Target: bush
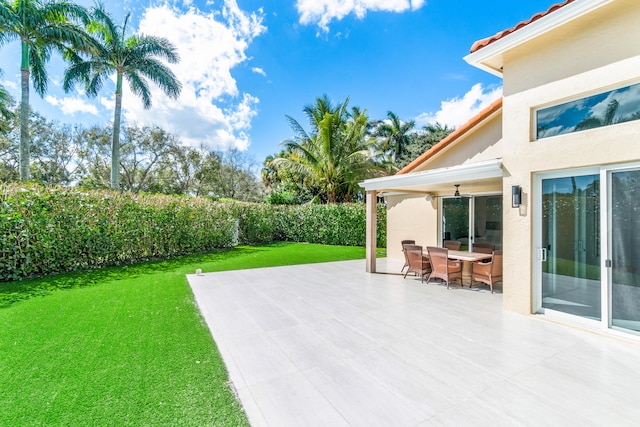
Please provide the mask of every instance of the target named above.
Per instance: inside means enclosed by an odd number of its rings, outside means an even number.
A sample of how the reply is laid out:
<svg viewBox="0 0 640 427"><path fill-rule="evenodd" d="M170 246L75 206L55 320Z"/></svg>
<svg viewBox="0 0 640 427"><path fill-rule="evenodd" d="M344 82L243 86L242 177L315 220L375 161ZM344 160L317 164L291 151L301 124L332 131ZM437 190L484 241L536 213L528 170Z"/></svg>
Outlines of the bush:
<svg viewBox="0 0 640 427"><path fill-rule="evenodd" d="M282 190L284 191L276 191L272 192L266 197L265 202L270 204L279 205L297 205L302 203L298 195L290 191Z"/></svg>
<svg viewBox="0 0 640 427"><path fill-rule="evenodd" d="M366 206L362 204L348 204L326 205L308 204L291 206L248 203L235 202L231 209L239 220L239 235L238 239L240 244L255 244L282 241L304 242L334 245L357 246L364 246L366 242ZM386 246L386 209L384 205L378 205L377 224L377 243L378 247Z"/></svg>
<svg viewBox="0 0 640 427"><path fill-rule="evenodd" d="M127 263L154 258L163 258L232 246L236 220L225 206L200 199L142 195L104 191L86 191L30 185L29 186L10 185L0 185L0 280L14 280L19 278Z"/></svg>
<svg viewBox="0 0 640 427"><path fill-rule="evenodd" d="M130 263L143 260L170 257L208 251L240 244L254 244L284 241L316 243L332 245L364 246L366 237L365 204L318 205L276 205L257 203L230 202L220 203L205 199L155 195L143 195L106 191L82 191L77 189L46 187L34 185L0 184L0 281L16 280L20 278ZM386 211L384 205L378 205L378 247L386 246Z"/></svg>

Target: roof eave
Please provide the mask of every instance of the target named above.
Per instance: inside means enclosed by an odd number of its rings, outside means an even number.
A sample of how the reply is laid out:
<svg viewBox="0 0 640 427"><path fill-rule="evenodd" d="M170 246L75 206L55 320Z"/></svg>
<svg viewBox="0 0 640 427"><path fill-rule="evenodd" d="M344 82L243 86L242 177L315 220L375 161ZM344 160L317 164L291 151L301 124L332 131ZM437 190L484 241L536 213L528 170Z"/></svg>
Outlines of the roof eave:
<svg viewBox="0 0 640 427"><path fill-rule="evenodd" d="M411 172L422 164L472 132L485 122L490 119L502 109L502 96L486 108L432 147L396 173L396 175L403 175Z"/></svg>
<svg viewBox="0 0 640 427"><path fill-rule="evenodd" d="M380 178L368 179L358 185L368 191L382 191L390 189L410 189L420 186L471 180L480 180L494 178L503 176L502 159L498 158L482 162L461 165L425 171L402 175L394 175Z"/></svg>
<svg viewBox="0 0 640 427"><path fill-rule="evenodd" d="M506 52L524 43L580 17L594 10L610 3L615 0L582 0L584 1L574 2L527 25L475 51L464 57L464 60L471 65L495 75L502 78L502 61L501 56ZM497 59L499 66L494 65Z"/></svg>

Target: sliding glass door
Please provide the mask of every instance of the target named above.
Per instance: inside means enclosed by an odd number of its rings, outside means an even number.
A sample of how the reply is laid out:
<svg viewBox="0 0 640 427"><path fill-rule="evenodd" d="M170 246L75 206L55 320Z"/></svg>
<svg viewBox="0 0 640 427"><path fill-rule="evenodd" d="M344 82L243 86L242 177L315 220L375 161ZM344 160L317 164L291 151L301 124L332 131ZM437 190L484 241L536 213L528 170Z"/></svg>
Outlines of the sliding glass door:
<svg viewBox="0 0 640 427"><path fill-rule="evenodd" d="M442 240L456 240L461 242L461 250L472 250L475 244L494 249L502 249L502 194L486 195L442 198L442 227Z"/></svg>
<svg viewBox="0 0 640 427"><path fill-rule="evenodd" d="M444 241L453 240L461 242L461 250L468 250L469 244L469 224L471 205L471 197L451 197L442 199L442 240L441 245L444 246Z"/></svg>
<svg viewBox="0 0 640 427"><path fill-rule="evenodd" d="M640 199L638 191L640 187L640 166L623 168L611 166L574 173L560 173L546 174L536 177L535 215L536 257L536 305L538 310L551 313L559 312L599 322L602 328L611 328L640 333Z"/></svg>
<svg viewBox="0 0 640 427"><path fill-rule="evenodd" d="M542 188L542 307L597 320L601 319L600 257L599 226L600 222L599 209L599 191L600 183L599 174L542 179Z"/></svg>
<svg viewBox="0 0 640 427"><path fill-rule="evenodd" d="M613 327L636 331L640 331L640 200L638 196L640 188L640 170L611 172L610 207L611 211L610 220L611 233L609 242L610 246L611 284L611 323Z"/></svg>

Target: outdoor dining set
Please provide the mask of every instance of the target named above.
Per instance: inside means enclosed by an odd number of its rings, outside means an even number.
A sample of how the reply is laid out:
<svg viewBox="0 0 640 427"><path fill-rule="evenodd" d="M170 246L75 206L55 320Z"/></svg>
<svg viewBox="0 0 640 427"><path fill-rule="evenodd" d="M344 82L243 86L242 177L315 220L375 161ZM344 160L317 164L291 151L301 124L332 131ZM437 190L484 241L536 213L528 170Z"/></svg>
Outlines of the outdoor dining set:
<svg viewBox="0 0 640 427"><path fill-rule="evenodd" d="M494 284L502 281L502 250L494 250L494 246L490 244L477 243L473 244L473 251L461 251L461 241L451 240L445 240L442 247L431 246L424 248L420 245L416 245L414 240L402 240L402 245L405 258L405 263L401 271L406 270L404 277L411 272L420 277L423 283L426 275L427 284L434 279L438 279L446 283L448 290L451 281L458 280L462 286L468 284L470 288L476 282L484 283L489 286L492 294Z"/></svg>

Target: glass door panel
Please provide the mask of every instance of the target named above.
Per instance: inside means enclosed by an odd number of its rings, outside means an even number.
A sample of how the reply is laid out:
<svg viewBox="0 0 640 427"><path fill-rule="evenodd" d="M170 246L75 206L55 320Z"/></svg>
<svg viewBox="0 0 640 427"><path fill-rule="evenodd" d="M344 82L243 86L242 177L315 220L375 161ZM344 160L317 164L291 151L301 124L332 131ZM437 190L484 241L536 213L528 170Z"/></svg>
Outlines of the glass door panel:
<svg viewBox="0 0 640 427"><path fill-rule="evenodd" d="M601 319L600 254L600 222L599 203L600 175L585 175L546 179L542 179L542 244L546 252L546 259L542 264L542 307L597 320Z"/></svg>
<svg viewBox="0 0 640 427"><path fill-rule="evenodd" d="M638 188L640 188L640 169L635 171L615 172L611 174L611 238L610 242L611 254L611 318L612 326L640 332L640 200L638 196Z"/></svg>
<svg viewBox="0 0 640 427"><path fill-rule="evenodd" d="M502 213L502 195L493 195L489 196L474 196L474 238L473 245L488 247L494 250L502 249L502 224L503 220Z"/></svg>
<svg viewBox="0 0 640 427"><path fill-rule="evenodd" d="M457 240L462 242L461 250L468 250L469 246L469 228L470 206L470 198L466 197L453 197L451 198L444 198L442 202L442 228L443 234L442 239L442 243L446 240Z"/></svg>

